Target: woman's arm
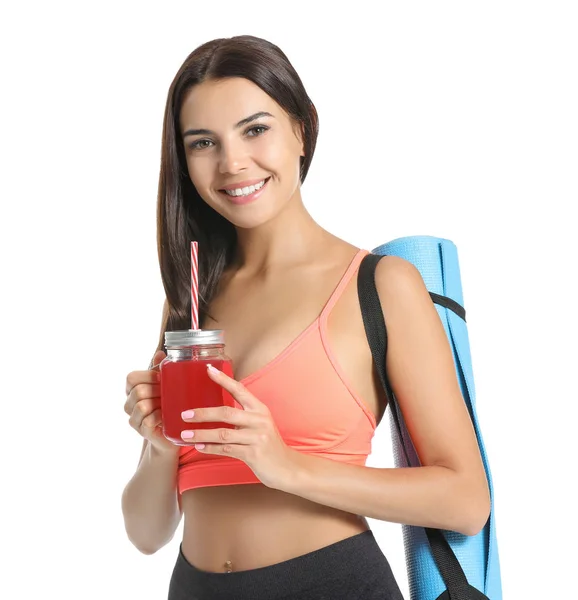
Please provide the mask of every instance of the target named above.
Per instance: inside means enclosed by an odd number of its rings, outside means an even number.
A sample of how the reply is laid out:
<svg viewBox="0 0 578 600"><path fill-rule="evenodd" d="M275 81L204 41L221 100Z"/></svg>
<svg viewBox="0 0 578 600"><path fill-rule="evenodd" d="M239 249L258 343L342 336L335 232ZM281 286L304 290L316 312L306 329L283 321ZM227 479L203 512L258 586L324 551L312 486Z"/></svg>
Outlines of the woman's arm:
<svg viewBox="0 0 578 600"><path fill-rule="evenodd" d="M122 496L122 508L127 535L133 544L144 554L152 554L168 543L172 539L181 519L182 513L177 487L178 453L164 453L156 449L148 441L144 439L142 455L137 470L124 489Z"/></svg>
<svg viewBox="0 0 578 600"><path fill-rule="evenodd" d="M345 464L296 452L297 470L276 487L316 502L356 514L392 522L457 531L466 535L476 535L487 522L490 510L489 488L474 429L457 380L451 349L441 321L420 273L408 260L387 255L378 262L375 279L388 331L388 348L386 362L388 376L422 466L405 468L377 468Z"/></svg>
<svg viewBox="0 0 578 600"><path fill-rule="evenodd" d="M177 481L179 454L178 449L159 450L147 439L143 439L142 451L136 472L126 486L122 495L122 508L126 532L132 543L143 553L152 554L169 542L173 537L182 516L182 511L177 486ZM168 300L164 300L158 350L162 349L163 333L167 323L169 311ZM148 368L153 367L155 353Z"/></svg>

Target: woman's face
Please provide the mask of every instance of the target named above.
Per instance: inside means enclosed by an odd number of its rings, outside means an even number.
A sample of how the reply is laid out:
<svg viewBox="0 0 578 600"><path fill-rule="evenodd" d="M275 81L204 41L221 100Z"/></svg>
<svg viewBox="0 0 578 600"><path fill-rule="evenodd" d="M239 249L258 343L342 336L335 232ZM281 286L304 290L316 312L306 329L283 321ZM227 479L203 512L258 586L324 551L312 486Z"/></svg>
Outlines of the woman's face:
<svg viewBox="0 0 578 600"><path fill-rule="evenodd" d="M220 80L206 81L194 87L186 94L180 113L180 132L183 142L189 175L194 186L204 201L237 227L254 227L270 220L290 201L300 186L300 158L304 153L300 127L294 124L280 106L259 87L247 79L237 77ZM240 195L238 189L253 184L261 185L261 181L269 179L254 199ZM237 188L233 198L221 189L231 186Z"/></svg>

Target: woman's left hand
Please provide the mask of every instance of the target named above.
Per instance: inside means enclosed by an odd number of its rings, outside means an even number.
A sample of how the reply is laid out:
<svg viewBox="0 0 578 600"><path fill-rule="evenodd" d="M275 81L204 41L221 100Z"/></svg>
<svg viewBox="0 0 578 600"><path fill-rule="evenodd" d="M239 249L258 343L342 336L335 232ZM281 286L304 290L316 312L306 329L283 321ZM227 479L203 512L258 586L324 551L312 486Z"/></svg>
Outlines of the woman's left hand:
<svg viewBox="0 0 578 600"><path fill-rule="evenodd" d="M209 377L220 385L234 397L244 410L228 406L209 407L194 409L194 416L190 417L191 410L182 413L184 423L221 422L235 425L235 429L226 428L204 429L195 430L194 425L180 434L185 442L195 442L195 448L200 452L228 456L240 459L248 465L263 484L272 488L280 487L283 481L293 473L295 468L295 451L285 444L274 422L268 407L254 396L239 382L217 369L208 368Z"/></svg>

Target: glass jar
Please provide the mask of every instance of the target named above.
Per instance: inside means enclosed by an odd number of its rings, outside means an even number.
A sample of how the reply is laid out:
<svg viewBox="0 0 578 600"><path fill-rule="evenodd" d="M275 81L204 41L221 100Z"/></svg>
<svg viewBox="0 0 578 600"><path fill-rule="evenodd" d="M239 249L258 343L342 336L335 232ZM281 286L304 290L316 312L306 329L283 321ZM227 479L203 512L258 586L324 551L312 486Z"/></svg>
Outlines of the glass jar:
<svg viewBox="0 0 578 600"><path fill-rule="evenodd" d="M190 441L183 440L181 434L184 429L234 428L234 425L221 422L188 423L182 420L181 412L202 407L228 406L235 407L235 400L225 389L208 377L207 367L209 363L233 378L232 361L225 353L224 334L223 330L183 330L177 331L165 332L165 345L168 355L160 362L161 384L161 407L163 434L171 442L180 446L191 446L195 443L194 438Z"/></svg>

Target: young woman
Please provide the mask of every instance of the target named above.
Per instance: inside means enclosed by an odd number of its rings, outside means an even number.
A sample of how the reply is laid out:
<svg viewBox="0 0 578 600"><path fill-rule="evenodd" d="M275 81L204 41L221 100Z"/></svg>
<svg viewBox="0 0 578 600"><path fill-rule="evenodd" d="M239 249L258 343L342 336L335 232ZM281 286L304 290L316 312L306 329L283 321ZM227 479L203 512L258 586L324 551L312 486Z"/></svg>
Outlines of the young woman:
<svg viewBox="0 0 578 600"><path fill-rule="evenodd" d="M139 550L151 555L171 540L184 514L183 536L170 583L169 599L396 599L402 597L387 560L377 544L366 518L458 531L472 536L482 529L489 515L489 491L475 435L456 379L452 356L443 327L417 268L401 258L386 256L377 264L376 283L388 329L387 371L422 463L418 469L365 467L374 433L388 403L375 372L358 302L356 278L361 259L369 253L325 231L307 212L300 192L314 154L318 129L317 113L292 65L278 46L250 35L206 42L188 56L169 88L164 121L158 203L158 253L166 296L159 343L148 371L133 371L127 376L125 409L131 426L144 438L139 466L123 492L123 513L128 536ZM197 447L174 446L164 438L160 430L159 375L153 368L163 359L164 332L190 328L190 240L199 241L200 327L226 331L226 351L234 365L234 379L218 372L209 376L233 395L243 409L201 409L183 417L183 440L193 432ZM355 195L356 176L342 162L336 171L343 194ZM195 430L195 422L223 421L235 425L234 429ZM327 210L335 210L333 198L327 197Z"/></svg>

